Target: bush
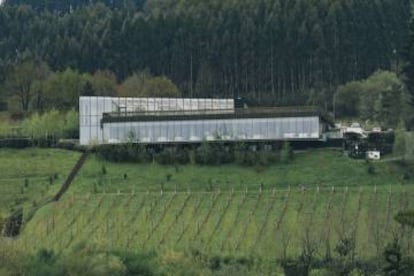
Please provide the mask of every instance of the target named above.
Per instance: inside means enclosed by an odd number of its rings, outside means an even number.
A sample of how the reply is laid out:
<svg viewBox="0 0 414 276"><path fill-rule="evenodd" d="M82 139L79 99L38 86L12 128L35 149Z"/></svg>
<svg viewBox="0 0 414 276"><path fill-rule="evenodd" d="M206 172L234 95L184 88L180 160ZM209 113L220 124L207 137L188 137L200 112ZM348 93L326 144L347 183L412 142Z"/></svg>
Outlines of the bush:
<svg viewBox="0 0 414 276"><path fill-rule="evenodd" d="M280 161L283 163L289 163L293 158L293 151L289 143L290 142L284 142L282 146L282 148L280 154Z"/></svg>
<svg viewBox="0 0 414 276"><path fill-rule="evenodd" d="M102 173L102 175L106 175L107 174L107 170L105 165L102 165L101 171Z"/></svg>
<svg viewBox="0 0 414 276"><path fill-rule="evenodd" d="M273 164L277 162L279 157L276 151L269 151L263 150L259 152L259 161L260 165L264 165L262 166Z"/></svg>
<svg viewBox="0 0 414 276"><path fill-rule="evenodd" d="M79 126L79 119L77 111L73 110L68 111L65 113L60 112L54 109L42 114L36 113L29 117L23 120L22 125L22 129L23 135L33 138L39 146L50 146L51 143L55 144L59 139L64 138L79 138L79 131L78 133Z"/></svg>
<svg viewBox="0 0 414 276"><path fill-rule="evenodd" d="M373 175L376 173L376 170L374 165L370 162L368 162L367 170L368 174Z"/></svg>
<svg viewBox="0 0 414 276"><path fill-rule="evenodd" d="M29 138L21 137L9 137L7 138L0 138L0 148L24 148L31 147L33 144L33 140Z"/></svg>
<svg viewBox="0 0 414 276"><path fill-rule="evenodd" d="M95 148L98 156L106 160L114 162L152 162L153 160L162 165L184 164L215 165L234 163L241 165L248 166L260 165L265 166L278 161L278 155L275 151L271 151L263 149L256 151L251 150L244 144L229 145L222 143L217 143L213 144L205 142L196 148L189 148L182 146L172 146L157 150L157 148L148 147L144 145L137 144L100 145Z"/></svg>
<svg viewBox="0 0 414 276"><path fill-rule="evenodd" d="M204 142L196 149L195 156L195 160L197 164L205 165L209 165L216 164L216 159L214 150L213 146L209 143Z"/></svg>
<svg viewBox="0 0 414 276"><path fill-rule="evenodd" d="M97 154L100 158L108 161L115 162L134 162L138 163L143 162L151 162L153 158L153 154L152 150L148 149L142 145L129 143L129 144L105 145L100 145L94 148Z"/></svg>
<svg viewBox="0 0 414 276"><path fill-rule="evenodd" d="M211 143L204 142L196 149L195 154L195 163L202 165L213 165L230 163L235 161L233 148L231 146L220 143L211 144Z"/></svg>
<svg viewBox="0 0 414 276"><path fill-rule="evenodd" d="M177 164L187 164L191 162L190 153L190 152L188 149L184 148L178 148L174 153L172 156L172 161Z"/></svg>
<svg viewBox="0 0 414 276"><path fill-rule="evenodd" d="M216 163L218 164L222 164L231 163L235 161L233 147L220 143L216 143L218 144L214 144L213 147L214 153L216 157Z"/></svg>
<svg viewBox="0 0 414 276"><path fill-rule="evenodd" d="M172 164L173 163L172 152L171 154L171 149L165 148L162 151L156 154L155 155L154 157L156 162L162 165Z"/></svg>

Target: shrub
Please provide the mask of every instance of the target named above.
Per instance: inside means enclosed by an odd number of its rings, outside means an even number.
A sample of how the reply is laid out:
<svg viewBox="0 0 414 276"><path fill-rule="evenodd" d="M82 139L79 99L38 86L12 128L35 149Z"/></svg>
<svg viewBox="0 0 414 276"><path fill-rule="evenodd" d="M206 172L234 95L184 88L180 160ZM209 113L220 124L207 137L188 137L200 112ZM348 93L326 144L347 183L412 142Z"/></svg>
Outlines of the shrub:
<svg viewBox="0 0 414 276"><path fill-rule="evenodd" d="M277 161L279 156L275 151L271 151L264 149L257 151L250 150L245 144L228 145L223 143L211 143L203 142L199 147L187 148L182 146L166 147L158 151L157 148L149 147L139 144L127 143L129 144L105 145L100 145L95 148L98 156L103 159L114 162L151 162L154 160L158 163L163 165L184 164L217 165L231 163L248 166L258 165L265 166Z"/></svg>
<svg viewBox="0 0 414 276"><path fill-rule="evenodd" d="M33 144L33 140L29 138L21 137L8 137L6 138L0 138L0 148L24 148L31 147Z"/></svg>
<svg viewBox="0 0 414 276"><path fill-rule="evenodd" d="M195 160L197 164L207 165L211 165L216 163L216 157L215 159L214 149L211 144L204 142L201 145L201 146L196 149Z"/></svg>
<svg viewBox="0 0 414 276"><path fill-rule="evenodd" d="M156 154L155 155L155 161L160 164L163 165L172 164L173 159L172 156L171 149L165 148L162 151Z"/></svg>
<svg viewBox="0 0 414 276"><path fill-rule="evenodd" d="M106 175L107 171L105 164L104 166L103 164L101 169L102 175Z"/></svg>
<svg viewBox="0 0 414 276"><path fill-rule="evenodd" d="M290 162L293 158L293 151L289 143L290 142L284 142L281 149L280 156L280 160L282 163L286 163Z"/></svg>
<svg viewBox="0 0 414 276"><path fill-rule="evenodd" d="M152 161L153 153L143 145L128 143L130 144L106 145L100 145L95 148L97 155L102 159L114 162L148 162Z"/></svg>
<svg viewBox="0 0 414 276"><path fill-rule="evenodd" d="M214 154L216 157L216 164L223 164L230 163L234 162L234 152L232 148L232 147L229 146L221 143L218 143L213 145L213 150Z"/></svg>
<svg viewBox="0 0 414 276"><path fill-rule="evenodd" d="M278 156L276 152L271 151L261 150L258 154L259 164L265 166L274 163L276 163L278 159Z"/></svg>
<svg viewBox="0 0 414 276"><path fill-rule="evenodd" d="M187 164L191 162L190 153L190 152L188 149L179 147L174 147L176 148L171 149L171 164Z"/></svg>
<svg viewBox="0 0 414 276"><path fill-rule="evenodd" d="M76 144L74 141L60 140L56 145L57 149L58 148L69 150L75 150Z"/></svg>
<svg viewBox="0 0 414 276"><path fill-rule="evenodd" d="M376 170L374 165L370 162L368 162L368 165L367 170L368 174L373 175L376 173Z"/></svg>

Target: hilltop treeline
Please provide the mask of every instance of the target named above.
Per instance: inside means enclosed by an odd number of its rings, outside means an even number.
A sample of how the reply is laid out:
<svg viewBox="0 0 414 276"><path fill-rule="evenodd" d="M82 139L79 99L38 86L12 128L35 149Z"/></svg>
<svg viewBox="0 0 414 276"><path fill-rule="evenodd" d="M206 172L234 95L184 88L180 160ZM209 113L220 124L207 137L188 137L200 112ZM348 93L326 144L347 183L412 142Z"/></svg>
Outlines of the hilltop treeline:
<svg viewBox="0 0 414 276"><path fill-rule="evenodd" d="M102 3L112 8L126 7L141 8L145 2L145 0L69 0L71 1L65 0L4 0L3 2L7 5L30 5L33 9L41 11L46 10L57 12L67 12L77 8L89 5L98 3Z"/></svg>
<svg viewBox="0 0 414 276"><path fill-rule="evenodd" d="M106 70L113 72L120 82L135 72L146 70L153 75L165 75L176 84L184 96L221 97L245 96L251 103L264 104L302 104L322 100L326 108L331 105L336 86L352 80L366 78L378 69L398 69L399 57L408 34L409 0L387 0L367 1L345 0L212 0L208 1L190 0L176 0L118 1L117 8L112 8L115 1L82 1L92 3L80 7L80 1L70 1L71 8L59 4L67 1L25 1L9 0L0 9L0 82L3 82L13 64L29 58L43 61L54 71L62 71L69 67L82 73ZM23 3L32 5L17 5Z"/></svg>

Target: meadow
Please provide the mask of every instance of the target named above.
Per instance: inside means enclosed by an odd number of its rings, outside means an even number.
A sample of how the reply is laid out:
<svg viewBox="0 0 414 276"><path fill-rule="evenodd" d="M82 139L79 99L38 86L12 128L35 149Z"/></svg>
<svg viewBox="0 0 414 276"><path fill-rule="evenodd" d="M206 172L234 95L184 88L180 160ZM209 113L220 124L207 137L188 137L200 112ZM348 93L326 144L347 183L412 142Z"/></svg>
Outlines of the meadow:
<svg viewBox="0 0 414 276"><path fill-rule="evenodd" d="M30 148L24 150L10 149L0 149L0 217L5 216L12 211L22 205L35 205L41 200L52 196L60 187L60 185L72 168L80 154L76 152L56 149L52 150L48 149Z"/></svg>
<svg viewBox="0 0 414 276"><path fill-rule="evenodd" d="M156 163L121 163L107 162L95 156L91 156L75 180L69 193L76 194L82 192L119 193L146 192L150 191L154 192L162 189L166 191L189 191L238 190L253 189L257 190L261 187L267 190L286 188L306 188L310 189L320 187L349 187L394 185L412 183L411 178L414 178L413 170L408 166L402 166L398 163L390 162L368 163L364 160L354 160L347 157L339 150L325 150L313 150L296 153L294 158L291 162L285 163L278 162L268 166L257 165L253 166L244 166L232 164L225 164L209 166L205 165L160 165Z"/></svg>
<svg viewBox="0 0 414 276"><path fill-rule="evenodd" d="M320 149L296 153L294 159L288 163L278 163L268 166L251 166L225 165L217 166L140 164L107 162L92 154L60 202L50 203L38 210L32 219L24 224L20 236L14 239L2 239L3 247L35 255L40 249L62 255L81 250L89 252L153 252L162 260L168 259L167 266L185 263L194 263L194 256L208 256L209 260L223 260L236 259L241 263L254 262L255 267L249 268L249 272L262 273L281 271L280 260L296 259L306 253L314 260L328 260L333 257L340 257L338 249L342 244L349 244L350 255L356 260L371 260L381 258L386 245L396 237L400 239L404 252L412 254L414 245L412 229L399 225L393 218L399 211L413 209L414 188L412 166L400 162L384 161L371 163L350 159L337 150ZM0 180L1 202L3 213L10 211L10 206L26 205L24 212L29 211L36 201L50 197L56 192L80 154L76 152L54 149L40 149L32 148L23 150L0 149L0 165L2 173ZM193 257L190 261L179 254ZM25 186L27 178L29 185Z"/></svg>

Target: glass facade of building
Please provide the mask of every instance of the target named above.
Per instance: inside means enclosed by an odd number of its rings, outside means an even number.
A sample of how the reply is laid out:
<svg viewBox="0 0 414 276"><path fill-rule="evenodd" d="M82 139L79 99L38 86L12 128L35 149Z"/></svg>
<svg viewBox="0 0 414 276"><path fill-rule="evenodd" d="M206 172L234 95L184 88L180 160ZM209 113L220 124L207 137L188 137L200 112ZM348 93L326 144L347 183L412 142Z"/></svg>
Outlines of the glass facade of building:
<svg viewBox="0 0 414 276"><path fill-rule="evenodd" d="M105 123L103 126L104 140L110 143L134 142L151 143L174 142L194 142L224 140L234 141L243 140L249 141L256 140L287 140L320 139L320 130L319 117L297 117L275 118L232 119L212 120L198 120L164 121L128 122Z"/></svg>
<svg viewBox="0 0 414 276"><path fill-rule="evenodd" d="M316 140L321 138L322 132L322 125L318 115L288 116L278 117L273 114L268 117L247 116L237 118L234 108L234 100L222 99L183 99L149 98L122 98L100 97L80 97L80 141L82 145L131 142L138 143L161 143L215 141L221 140L236 141L283 140ZM186 113L186 116L169 116L160 114L169 114L168 111ZM116 121L103 120L104 114L115 115ZM130 120L130 113L139 114L138 119ZM209 117L210 112L217 113L213 118Z"/></svg>

